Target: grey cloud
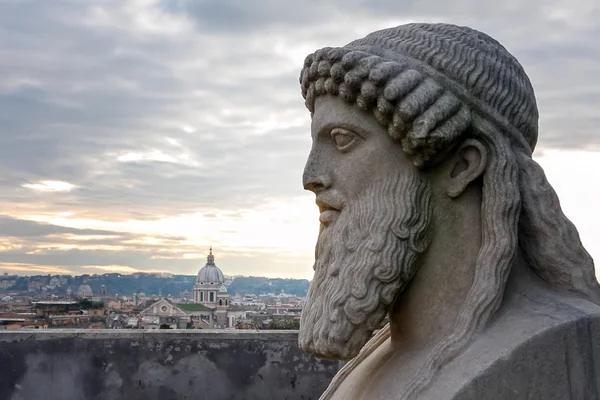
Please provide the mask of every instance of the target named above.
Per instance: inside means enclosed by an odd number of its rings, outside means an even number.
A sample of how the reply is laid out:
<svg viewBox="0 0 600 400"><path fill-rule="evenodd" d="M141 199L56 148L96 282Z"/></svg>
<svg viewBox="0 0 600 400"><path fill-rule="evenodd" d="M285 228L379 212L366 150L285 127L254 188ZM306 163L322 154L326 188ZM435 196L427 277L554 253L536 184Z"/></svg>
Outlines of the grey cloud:
<svg viewBox="0 0 600 400"><path fill-rule="evenodd" d="M253 158L244 158L245 148L235 143L245 130L236 126L236 110L255 106L257 116L272 108L272 104L289 109L297 104L278 96L279 88L289 80L297 80L297 76L283 78L278 75L239 84L215 84L210 74L219 74L218 63L233 68L240 61L227 52L207 67L189 71L185 76L176 77L168 63L175 58L182 59L187 45L163 39L141 44L125 34L119 37L110 34L98 35L82 29L76 33L77 23L64 28L65 17L49 21L62 28L55 31L69 36L72 51L64 65L57 66L61 54L47 53L44 59L52 68L23 63L21 72L43 83L31 90L24 86L0 96L0 108L4 110L2 142L6 145L0 148L0 162L9 170L18 171L17 176L4 177L4 189L15 199L35 200L29 191L18 188L21 184L43 179L66 180L82 188L70 194L44 195L55 205L63 207L119 207L119 214L128 215L127 205L135 204L148 212L162 208L172 210L174 206L182 212L189 212L205 205L205 194L219 198L234 185L239 194L228 196L231 206L248 206L248 202L231 203L237 199L249 199L243 187L261 187L257 178L263 173L254 174L254 184L248 185L248 179L232 174L222 176L224 172L237 173L242 165L250 177L256 164ZM114 154L131 151L163 149L165 136L181 139L182 133L158 124L161 116L185 122L193 114L214 114L218 106L233 108L233 122L226 131L204 126L186 143L200 161L200 167L194 168L159 162L116 163ZM241 51L237 54L243 60L268 67L275 61L270 53L258 54ZM107 78L107 74L132 83L136 90L123 89ZM203 184L207 175L222 178L212 184L210 193ZM193 100L191 92L198 88L211 94L207 97ZM11 48L7 55L22 53L23 49ZM30 118L15 118L26 110ZM114 56L116 49L125 49L122 56ZM207 44L199 38L194 48ZM233 147L236 156L232 158L227 151ZM47 28L36 34L51 34ZM210 50L201 52L210 60ZM182 116L182 109L186 109L188 116ZM22 25L28 21L16 18ZM182 53L173 54L173 47ZM22 44L32 43L22 38ZM51 96L61 96L59 102Z"/></svg>
<svg viewBox="0 0 600 400"><path fill-rule="evenodd" d="M100 250L94 251L68 250L70 251L55 251L44 254L26 254L19 252L0 252L0 263L25 263L42 266L54 266L59 265L68 269L77 274L93 273L94 271L84 267L92 265L97 266L125 265L143 271L165 271L180 274L196 274L205 263L205 259L161 258L153 258L148 253L132 251L113 252ZM312 261L310 257L288 257L284 254L274 252L267 255L256 255L252 256L235 254L222 257L217 256L216 262L223 270L224 274L239 275L249 275L266 274L273 276L303 276L296 273L311 265ZM264 261L268 257L269 262Z"/></svg>
<svg viewBox="0 0 600 400"><path fill-rule="evenodd" d="M69 234L81 236L95 236L110 237L111 242L99 240L95 243L110 244L117 244L121 241L143 238L143 236L130 233L95 229L80 229L39 222L15 218L7 215L0 215L0 237L8 237L29 239L34 238L38 240L42 237L53 235ZM179 242L185 240L185 237L164 235L153 235L153 238L165 241ZM86 239L85 243L94 243Z"/></svg>
<svg viewBox="0 0 600 400"><path fill-rule="evenodd" d="M177 13L185 13L192 16L200 29L209 33L218 33L228 35L260 30L264 32L271 28L278 27L284 27L288 29L295 26L305 26L325 21L333 15L327 12L331 10L331 2L325 1L283 2L275 0L263 0L260 4L249 2L230 0L216 2L208 0L195 1L191 0L164 0L159 3L164 10Z"/></svg>
<svg viewBox="0 0 600 400"><path fill-rule="evenodd" d="M197 253L199 249L182 243L186 238L176 236L154 235L152 239L158 239L163 243L157 244L132 243L132 241L144 239L144 235L103 230L85 229L78 229L17 219L7 216L0 216L0 237L19 239L19 248L0 251L0 263L11 264L29 264L39 266L60 266L76 273L90 272L87 266L126 266L143 271L155 270L195 274L204 263L204 259L189 259L182 256L186 253ZM232 270L225 272L238 274L243 273L249 274L252 268L262 268L265 273L287 272L277 270L283 266L295 265L297 269L305 260L289 261L280 250L267 248L260 249L271 253L269 259L273 265L265 266L261 256L247 257L245 249L224 249L227 253L227 264ZM65 234L99 236L81 241L57 237ZM52 245L78 244L80 248L64 250ZM120 251L114 251L93 247L102 245L122 247ZM49 246L40 250L38 245Z"/></svg>
<svg viewBox="0 0 600 400"><path fill-rule="evenodd" d="M198 267L201 261L192 259L175 258L167 260L163 259L153 259L151 254L147 252L135 251L119 251L119 252L103 250L55 250L46 252L31 254L19 252L4 252L0 253L0 262L7 263L24 263L45 266L53 266L58 265L68 268L74 272L86 272L85 266L110 266L117 265L126 266L144 271L158 270L162 271L177 272L184 271L189 272Z"/></svg>
<svg viewBox="0 0 600 400"><path fill-rule="evenodd" d="M114 236L121 236L122 234L110 231L87 229L78 229L31 221L18 219L9 216L3 215L0 218L0 236L8 237L27 238L45 236L53 234L66 234Z"/></svg>
<svg viewBox="0 0 600 400"><path fill-rule="evenodd" d="M123 265L142 270L151 270L156 269L168 271L178 271L198 264L198 260L183 259L182 254L196 252L196 248L183 244L186 238L176 236L154 235L150 238L161 241L158 243L142 243L146 236L124 232L90 229L79 229L18 219L5 215L0 217L0 237L10 240L17 239L18 249L5 250L0 252L0 262L9 263L22 263L46 266L60 265L81 272L86 271L81 267L91 265L100 266ZM66 234L91 237L83 241L60 236ZM78 245L79 249L62 250L56 245ZM98 246L116 246L123 249L119 251L105 250ZM42 250L38 245L45 245L50 247ZM169 258L154 258L158 255Z"/></svg>

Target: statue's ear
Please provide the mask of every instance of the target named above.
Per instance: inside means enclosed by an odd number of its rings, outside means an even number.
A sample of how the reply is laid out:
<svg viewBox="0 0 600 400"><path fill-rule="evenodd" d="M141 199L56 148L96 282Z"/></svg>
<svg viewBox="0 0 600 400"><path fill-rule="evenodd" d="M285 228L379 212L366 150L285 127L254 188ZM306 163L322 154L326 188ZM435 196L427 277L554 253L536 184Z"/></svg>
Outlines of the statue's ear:
<svg viewBox="0 0 600 400"><path fill-rule="evenodd" d="M468 185L479 178L483 173L486 167L488 152L486 147L479 140L473 139L467 139L461 144L455 152L452 163L449 183L447 187L447 193L451 198L455 198L459 196L464 192Z"/></svg>

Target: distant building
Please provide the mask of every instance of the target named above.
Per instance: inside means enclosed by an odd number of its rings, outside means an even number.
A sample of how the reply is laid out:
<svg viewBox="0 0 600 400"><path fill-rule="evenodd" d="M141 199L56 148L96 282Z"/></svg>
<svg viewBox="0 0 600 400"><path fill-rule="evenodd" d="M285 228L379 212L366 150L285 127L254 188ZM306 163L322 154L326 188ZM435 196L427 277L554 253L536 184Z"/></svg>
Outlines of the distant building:
<svg viewBox="0 0 600 400"><path fill-rule="evenodd" d="M104 316L105 314L105 309L103 308L100 308L96 309L89 309L88 308L87 313L90 317L94 316L95 317L100 316Z"/></svg>
<svg viewBox="0 0 600 400"><path fill-rule="evenodd" d="M229 312L230 302L230 296L225 285L225 277L221 270L216 266L214 257L211 246L206 265L199 270L194 287L194 302L212 310L215 323L215 325L222 328L235 326L235 320L238 316L239 312Z"/></svg>
<svg viewBox="0 0 600 400"><path fill-rule="evenodd" d="M247 306L232 307L230 295L225 285L226 279L222 271L217 267L211 247L205 265L198 271L192 292L186 290L180 294L181 303L177 303L160 295L158 299L147 299L144 293L133 294L133 301L135 307L131 311L140 318L123 323L126 327L152 329L177 328L181 329L188 328L204 329L213 328L235 328L240 321L247 320ZM115 301L108 301L108 309L117 309L121 306L126 307L125 303L119 304ZM189 299L194 303L190 303L185 300Z"/></svg>
<svg viewBox="0 0 600 400"><path fill-rule="evenodd" d="M208 256L206 265L199 270L194 288L194 302L212 306L216 305L217 299L217 294L219 289L223 284L225 280L222 271L216 266L214 257L212 253L212 248L210 248L210 252Z"/></svg>
<svg viewBox="0 0 600 400"><path fill-rule="evenodd" d="M107 304L107 308L110 309L117 310L121 310L124 306L123 302L121 300L115 299L117 300L108 300Z"/></svg>
<svg viewBox="0 0 600 400"><path fill-rule="evenodd" d="M31 309L35 311L36 313L45 317L48 317L52 315L61 315L80 312L80 304L78 301L60 300L40 300L42 301L32 302L31 305Z"/></svg>
<svg viewBox="0 0 600 400"><path fill-rule="evenodd" d="M80 297L84 298L88 298L92 297L93 294L91 286L86 282L88 281L84 279L82 284L79 287L77 291L77 295Z"/></svg>
<svg viewBox="0 0 600 400"><path fill-rule="evenodd" d="M39 291L44 287L47 285L44 282L40 281L33 281L28 284L28 290L31 291Z"/></svg>
<svg viewBox="0 0 600 400"><path fill-rule="evenodd" d="M229 326L230 321L226 319L229 314L225 314L226 322L219 324L217 318L224 316L215 308L211 308L199 303L183 304L175 303L167 299L162 298L154 302L139 312L140 319L139 326L146 329L157 329L161 326L167 325L172 329L184 329L188 327L199 329L206 329L218 327L224 328ZM236 311L232 313L231 317L245 317L245 312Z"/></svg>
<svg viewBox="0 0 600 400"><path fill-rule="evenodd" d="M4 280L0 280L0 288L3 289L7 289L15 285L16 285L17 281L14 279L2 279Z"/></svg>
<svg viewBox="0 0 600 400"><path fill-rule="evenodd" d="M61 286L61 279L57 276L55 276L51 278L48 284L48 286L52 289L56 288Z"/></svg>
<svg viewBox="0 0 600 400"><path fill-rule="evenodd" d="M185 290L179 294L179 297L186 300L191 301L193 298L193 292L190 292L189 290Z"/></svg>
<svg viewBox="0 0 600 400"><path fill-rule="evenodd" d="M190 315L183 310L180 306L166 299L160 299L139 313L141 319L140 323L141 327L148 329L157 329L162 325L167 325L172 329L185 329L190 319Z"/></svg>

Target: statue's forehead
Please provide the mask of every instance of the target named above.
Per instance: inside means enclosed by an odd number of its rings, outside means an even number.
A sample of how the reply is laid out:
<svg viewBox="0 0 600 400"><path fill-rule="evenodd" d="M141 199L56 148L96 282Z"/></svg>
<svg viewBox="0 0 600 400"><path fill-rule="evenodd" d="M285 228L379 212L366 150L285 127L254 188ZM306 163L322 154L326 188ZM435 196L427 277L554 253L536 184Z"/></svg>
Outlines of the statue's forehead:
<svg viewBox="0 0 600 400"><path fill-rule="evenodd" d="M347 129L355 130L359 133L365 134L380 130L385 131L384 127L378 123L376 119L369 113L365 112L356 106L351 104L336 96L327 95L319 96L315 101L315 110L312 116L311 129L313 135L318 134L323 128L343 127Z"/></svg>

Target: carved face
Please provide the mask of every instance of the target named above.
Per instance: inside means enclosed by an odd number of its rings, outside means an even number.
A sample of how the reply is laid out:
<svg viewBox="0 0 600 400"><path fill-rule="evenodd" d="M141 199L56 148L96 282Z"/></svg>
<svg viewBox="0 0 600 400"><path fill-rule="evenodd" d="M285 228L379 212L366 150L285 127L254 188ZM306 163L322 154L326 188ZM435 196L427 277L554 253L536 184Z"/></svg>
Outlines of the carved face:
<svg viewBox="0 0 600 400"><path fill-rule="evenodd" d="M306 165L303 178L304 187L314 192L320 211L321 229L316 249L315 272L301 320L299 343L302 349L323 358L348 359L355 356L384 318L391 303L414 275L416 257L427 247L430 189L399 145L371 115L361 111L336 97L324 96L317 98L312 123L313 146Z"/></svg>

